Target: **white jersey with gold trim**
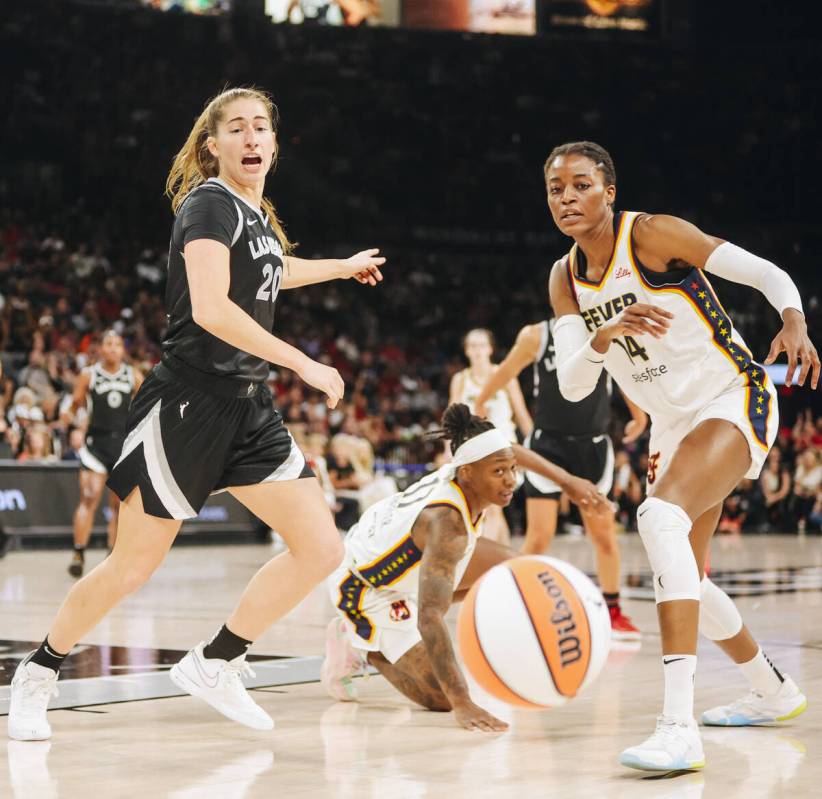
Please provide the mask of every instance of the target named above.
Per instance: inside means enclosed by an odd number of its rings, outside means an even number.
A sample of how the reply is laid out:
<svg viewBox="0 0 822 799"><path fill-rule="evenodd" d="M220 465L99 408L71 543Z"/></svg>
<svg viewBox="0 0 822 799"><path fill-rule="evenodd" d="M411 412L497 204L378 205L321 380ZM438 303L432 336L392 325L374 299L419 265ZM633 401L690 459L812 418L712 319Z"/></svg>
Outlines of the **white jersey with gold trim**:
<svg viewBox="0 0 822 799"><path fill-rule="evenodd" d="M468 533L465 553L457 565L455 573L455 586L459 583L474 549L482 528L482 517L474 525L464 495L457 482L444 480L435 472L414 484L403 492L394 494L371 506L351 529L345 540L348 567L372 589L386 588L416 597L418 590L418 567L422 554L412 540L411 532L419 514L426 508L434 506L449 506L459 510Z"/></svg>
<svg viewBox="0 0 822 799"><path fill-rule="evenodd" d="M581 260L576 243L564 260L567 274L588 330L592 333L624 308L635 303L653 304L674 314L669 330L662 338L622 336L614 341L605 355L605 368L628 397L652 417L652 438L677 425L687 430L709 410L709 416L729 419L739 426L751 445L753 464L751 473L757 472L774 438L778 417L775 389L763 367L756 362L718 299L704 271L692 266L666 273L655 273L641 266L632 249L632 228L640 212L622 212L615 220L615 246L602 280L594 282L580 274ZM726 398L718 411L714 400Z"/></svg>
<svg viewBox="0 0 822 799"><path fill-rule="evenodd" d="M474 525L463 493L458 484L434 473L414 484L403 492L395 494L371 506L349 532L345 541L346 555L341 564L328 581L330 595L339 615L346 620L352 646L368 651L380 651L393 663L421 640L418 624L419 567L423 552L414 543L411 533L419 514L426 508L434 506L452 506L460 512L467 532L466 549L455 570L454 589L458 586L473 554L478 538L482 533L482 514Z"/></svg>
<svg viewBox="0 0 822 799"><path fill-rule="evenodd" d="M516 426L513 419L513 411L507 391L500 388L486 403L487 419L513 443L517 441L516 432ZM472 376L470 368L466 368L460 372L461 378L461 390L457 401L466 404L474 414L476 401L483 386L478 383Z"/></svg>
<svg viewBox="0 0 822 799"><path fill-rule="evenodd" d="M649 336L634 337L626 336L616 339L605 355L605 367L628 397L653 417L690 416L720 394L738 387L754 387L762 380L763 368L753 361L752 355L722 306L704 272L694 267L656 275L640 266L632 250L632 229L639 212L622 212L619 217L613 254L602 279L596 283L578 275L577 246L573 247L566 262L570 280L588 330L593 332L625 307L636 302L657 305L675 315L668 333L660 339Z"/></svg>

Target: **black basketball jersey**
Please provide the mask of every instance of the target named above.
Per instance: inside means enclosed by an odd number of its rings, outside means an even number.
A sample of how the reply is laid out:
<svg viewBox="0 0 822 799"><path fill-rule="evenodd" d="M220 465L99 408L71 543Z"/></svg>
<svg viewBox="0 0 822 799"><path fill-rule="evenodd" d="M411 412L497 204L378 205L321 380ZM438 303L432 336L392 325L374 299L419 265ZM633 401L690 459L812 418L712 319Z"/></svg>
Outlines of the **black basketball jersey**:
<svg viewBox="0 0 822 799"><path fill-rule="evenodd" d="M210 334L194 322L183 251L188 242L200 239L218 240L230 249L230 279L229 298L269 332L273 332L274 308L283 273L282 247L265 214L235 192L218 178L211 178L187 196L178 212L173 227L169 252L166 303L169 326L163 345L165 353L204 373L257 382L267 380L270 365L262 359L238 349Z"/></svg>
<svg viewBox="0 0 822 799"><path fill-rule="evenodd" d="M88 436L123 436L125 433L128 410L135 387L135 377L133 367L123 363L116 373L108 373L99 363L92 366L88 392L89 421Z"/></svg>
<svg viewBox="0 0 822 799"><path fill-rule="evenodd" d="M563 398L559 389L556 365L553 333L554 318L540 323L541 335L539 354L533 365L533 412L534 428L561 436L596 436L607 432L610 420L610 405L611 383L607 373L603 370L595 389L588 397L578 402L571 402Z"/></svg>

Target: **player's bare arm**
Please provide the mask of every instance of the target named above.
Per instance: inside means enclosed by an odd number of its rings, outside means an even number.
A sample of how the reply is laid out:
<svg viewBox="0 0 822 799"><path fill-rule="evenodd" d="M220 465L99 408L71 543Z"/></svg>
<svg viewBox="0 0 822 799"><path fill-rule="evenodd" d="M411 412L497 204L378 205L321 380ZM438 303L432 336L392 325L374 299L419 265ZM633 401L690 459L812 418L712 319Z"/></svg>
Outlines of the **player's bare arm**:
<svg viewBox="0 0 822 799"><path fill-rule="evenodd" d="M647 427L648 421L648 414L633 402L620 390L622 397L628 408L632 418L626 424L622 441L624 443L631 443L637 440L644 432Z"/></svg>
<svg viewBox="0 0 822 799"><path fill-rule="evenodd" d="M297 349L269 333L228 296L230 280L229 249L222 243L207 239L197 239L185 245L184 255L194 320L198 325L213 335L240 350L294 370L305 382L326 394L328 406L334 408L344 392L344 384L337 370L316 362Z"/></svg>
<svg viewBox="0 0 822 799"><path fill-rule="evenodd" d="M472 703L465 679L457 663L451 638L445 622L445 615L453 602L455 569L466 550L468 533L458 510L448 507L436 507L422 511L414 527L414 541L419 537L425 541L420 567L419 586L419 630L434 673L452 707L459 724L466 728L492 732L506 730L508 725Z"/></svg>
<svg viewBox="0 0 822 799"><path fill-rule="evenodd" d="M144 376L140 370L132 366L134 378L134 388L132 396L136 395L137 392L141 386L144 381Z"/></svg>
<svg viewBox="0 0 822 799"><path fill-rule="evenodd" d="M527 437L532 431L534 426L532 418L526 403L518 379L512 379L506 386L506 392L509 398L514 418L522 434Z"/></svg>
<svg viewBox="0 0 822 799"><path fill-rule="evenodd" d="M817 388L820 372L820 362L817 351L810 340L799 294L789 276L775 265L719 238L707 234L687 221L669 215L645 215L637 220L634 229L634 242L638 257L648 268L662 272L674 267L692 265L733 281L757 288L778 311L783 321L783 326L773 340L765 364L773 363L782 351L789 357L785 384L790 386L798 367L797 385L803 385L810 372L812 388Z"/></svg>
<svg viewBox="0 0 822 799"><path fill-rule="evenodd" d="M63 425L67 425L71 423L78 409L86 404L91 375L90 369L86 366L80 373L75 383L71 403L65 411L61 415L60 421Z"/></svg>
<svg viewBox="0 0 822 799"><path fill-rule="evenodd" d="M580 314L579 304L570 287L567 270L566 259L562 258L556 261L551 270L549 280L549 293L550 303L557 319L565 315Z"/></svg>
<svg viewBox="0 0 822 799"><path fill-rule="evenodd" d="M561 467L557 466L536 453L518 444L511 444L519 468L534 472L548 478L558 485L571 501L587 510L592 509L597 512L608 509L610 504L606 496L601 493L593 483L585 479L574 476Z"/></svg>
<svg viewBox="0 0 822 799"><path fill-rule="evenodd" d="M325 282L332 280L353 278L362 284L376 286L383 278L380 267L386 263L386 258L378 255L379 249L373 248L358 253L346 259L302 259L289 255L283 258L284 271L281 289L290 289Z"/></svg>
<svg viewBox="0 0 822 799"><path fill-rule="evenodd" d="M461 370L452 376L449 387L449 405L459 401L462 395L464 379L464 374Z"/></svg>
<svg viewBox="0 0 822 799"><path fill-rule="evenodd" d="M721 244L723 240L707 234L688 221L673 216L661 214L645 214L637 218L633 230L633 241L636 254L644 266L651 270L662 273L674 268L686 266L695 266L702 269L711 253Z"/></svg>
<svg viewBox="0 0 822 799"><path fill-rule="evenodd" d="M539 325L526 325L519 331L514 345L483 387L480 392L475 403L475 413L484 418L486 414L485 403L500 390L508 387L517 377L524 368L533 363L538 354L540 339Z"/></svg>

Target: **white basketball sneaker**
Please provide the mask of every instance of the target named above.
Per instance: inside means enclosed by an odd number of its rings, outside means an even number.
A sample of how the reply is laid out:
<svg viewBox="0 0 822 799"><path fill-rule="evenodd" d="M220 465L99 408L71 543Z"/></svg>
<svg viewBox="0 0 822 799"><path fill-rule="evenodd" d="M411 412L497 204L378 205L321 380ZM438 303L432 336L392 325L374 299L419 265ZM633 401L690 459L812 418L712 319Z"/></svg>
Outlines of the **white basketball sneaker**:
<svg viewBox="0 0 822 799"><path fill-rule="evenodd" d="M784 675L784 680L779 691L771 695L765 695L753 689L744 697L730 704L709 709L702 714L701 720L704 725L715 726L746 726L785 721L797 717L807 709L808 703L806 698L795 683L788 675Z"/></svg>
<svg viewBox="0 0 822 799"><path fill-rule="evenodd" d="M658 716L655 733L641 744L624 750L619 757L619 762L623 765L640 770L664 772L704 768L705 758L698 728L694 720L686 721L670 717Z"/></svg>
<svg viewBox="0 0 822 799"><path fill-rule="evenodd" d="M274 726L274 720L252 700L241 680L242 676L256 676L246 661L244 654L230 661L202 657L205 642L202 642L184 656L181 661L173 666L169 673L174 684L182 690L206 702L225 716L244 725L257 730L271 730Z"/></svg>
<svg viewBox="0 0 822 799"><path fill-rule="evenodd" d="M337 616L329 624L326 630L325 659L321 667L321 684L330 696L339 701L356 701L358 697L353 677L365 670L366 660L351 644L344 620Z"/></svg>
<svg viewBox="0 0 822 799"><path fill-rule="evenodd" d="M8 734L10 738L21 741L33 741L50 739L52 732L47 717L47 708L50 698L58 695L57 682L57 673L51 669L29 661L32 652L18 665L11 683L8 722Z"/></svg>

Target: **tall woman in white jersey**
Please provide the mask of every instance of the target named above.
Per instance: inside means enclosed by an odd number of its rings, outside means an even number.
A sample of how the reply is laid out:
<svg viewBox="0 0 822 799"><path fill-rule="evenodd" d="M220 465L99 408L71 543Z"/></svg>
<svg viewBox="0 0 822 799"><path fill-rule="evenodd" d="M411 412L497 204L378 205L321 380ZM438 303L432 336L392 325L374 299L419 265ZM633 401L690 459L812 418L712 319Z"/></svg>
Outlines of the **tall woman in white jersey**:
<svg viewBox="0 0 822 799"><path fill-rule="evenodd" d="M473 414L478 395L497 367L491 360L494 348L493 334L485 328L477 328L469 331L463 340L464 353L469 363L469 367L455 374L450 383L449 404L465 403ZM485 411L490 422L512 442L516 442L516 423L525 437L532 431L533 423L517 380L513 379L491 397L485 404ZM485 531L486 538L506 544L510 543L510 532L501 507L493 505L486 510Z"/></svg>
<svg viewBox="0 0 822 799"><path fill-rule="evenodd" d="M642 744L623 751L622 764L649 771L703 767L704 753L693 713L693 687L698 629L721 646L751 681L754 693L740 701L704 712L702 723L735 726L784 720L802 713L807 703L795 683L772 666L746 629L732 600L702 574L708 547L725 498L743 477L757 477L776 434L778 411L774 387L733 326L705 274L709 272L759 289L782 316L783 324L765 362L770 364L783 349L789 356L788 385L801 362L797 384L802 386L812 368L811 385L816 389L821 365L808 337L799 293L788 275L774 265L675 217L614 211L616 173L607 151L592 142L577 142L556 147L544 165L549 207L557 227L575 242L569 254L554 265L550 283L551 301L557 317L555 332L559 386L566 399L579 402L593 390L604 367L631 399L651 416L649 496L638 509L638 528L652 569L662 640L665 700L655 733Z"/></svg>

